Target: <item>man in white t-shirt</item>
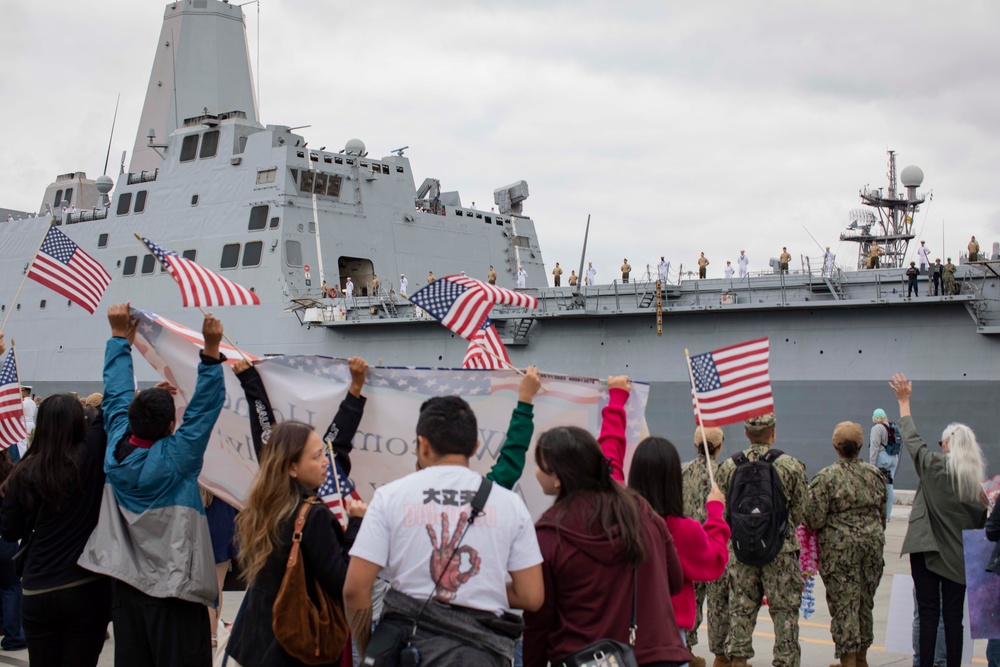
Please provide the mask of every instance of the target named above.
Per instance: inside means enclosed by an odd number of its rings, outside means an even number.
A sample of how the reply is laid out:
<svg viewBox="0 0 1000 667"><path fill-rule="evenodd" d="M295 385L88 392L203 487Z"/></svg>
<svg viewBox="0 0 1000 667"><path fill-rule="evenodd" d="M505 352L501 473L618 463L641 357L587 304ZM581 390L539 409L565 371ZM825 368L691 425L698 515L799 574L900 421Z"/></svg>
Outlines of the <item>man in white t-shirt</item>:
<svg viewBox="0 0 1000 667"><path fill-rule="evenodd" d="M390 582L383 619L402 616L411 619L423 608L419 629L411 643L421 654L421 665L428 666L445 654L457 664L497 665L510 664L519 627L509 634L485 627L491 620L519 626L520 620L505 613L512 609L538 610L544 600L541 557L531 517L519 495L493 484L482 515L469 527L470 504L484 478L469 468L469 458L479 446L476 418L469 404L457 396L432 398L423 404L417 426L417 471L377 489L353 547L344 589L344 599L353 636L363 654L370 638L372 614L371 587L378 573Z"/></svg>

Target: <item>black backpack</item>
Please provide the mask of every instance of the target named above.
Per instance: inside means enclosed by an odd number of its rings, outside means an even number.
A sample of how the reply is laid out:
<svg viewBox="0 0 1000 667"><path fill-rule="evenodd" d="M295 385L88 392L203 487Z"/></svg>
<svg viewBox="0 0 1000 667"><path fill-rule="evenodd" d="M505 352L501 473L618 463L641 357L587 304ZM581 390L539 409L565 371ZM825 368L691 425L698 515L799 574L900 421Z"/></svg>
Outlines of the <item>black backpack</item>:
<svg viewBox="0 0 1000 667"><path fill-rule="evenodd" d="M901 448L901 436L896 424L888 422L884 422L883 425L887 430L887 441L884 448L886 453L891 456L899 455Z"/></svg>
<svg viewBox="0 0 1000 667"><path fill-rule="evenodd" d="M784 453L772 448L759 460L751 462L742 451L731 458L736 466L729 488L726 501L733 548L736 557L740 562L753 566L762 566L772 561L782 549L789 527L787 498L773 462Z"/></svg>

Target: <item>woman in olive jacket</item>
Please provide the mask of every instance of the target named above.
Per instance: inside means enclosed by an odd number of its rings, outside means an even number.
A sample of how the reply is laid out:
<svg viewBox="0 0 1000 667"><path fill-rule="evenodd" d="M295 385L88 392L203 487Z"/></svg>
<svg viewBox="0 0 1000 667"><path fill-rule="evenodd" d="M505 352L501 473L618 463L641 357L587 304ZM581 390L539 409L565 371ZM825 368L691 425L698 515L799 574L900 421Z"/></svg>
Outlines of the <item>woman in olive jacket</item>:
<svg viewBox="0 0 1000 667"><path fill-rule="evenodd" d="M897 397L900 410L899 427L906 447L913 461L919 479L902 553L909 554L917 601L920 629L919 652L921 665L934 665L933 659L939 616L943 612L948 667L960 667L963 639L963 609L966 591L962 530L983 528L986 518L986 508L981 487L986 468L984 457L971 429L961 424L950 424L942 433L941 452L932 452L917 433L911 414L909 401L913 385L901 374L896 374L889 383Z"/></svg>

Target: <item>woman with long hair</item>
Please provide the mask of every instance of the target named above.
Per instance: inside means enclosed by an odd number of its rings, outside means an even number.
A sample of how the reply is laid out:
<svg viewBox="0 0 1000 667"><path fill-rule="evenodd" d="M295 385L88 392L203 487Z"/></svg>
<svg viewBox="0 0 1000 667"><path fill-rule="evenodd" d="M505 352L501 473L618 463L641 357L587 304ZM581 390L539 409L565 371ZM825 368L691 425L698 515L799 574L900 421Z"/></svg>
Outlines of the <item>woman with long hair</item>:
<svg viewBox="0 0 1000 667"><path fill-rule="evenodd" d="M730 529L723 517L725 498L717 486L712 486L707 495L701 499L706 517L704 523L685 517L682 467L677 450L670 441L659 437L649 437L640 442L634 454L628 478L628 487L638 492L665 521L679 557L684 577L683 586L672 598L673 611L686 643L686 631L694 629L697 612L694 582L713 582L724 574L729 557L728 548ZM608 377L609 402L603 411L600 445L615 472L623 470L625 445L625 406L632 388L628 376ZM691 665L705 665L703 658L694 657Z"/></svg>
<svg viewBox="0 0 1000 667"><path fill-rule="evenodd" d="M900 411L899 427L906 447L913 461L919 480L901 553L909 554L916 595L920 626L919 639L920 665L932 665L939 617L944 617L947 667L960 667L963 644L963 609L966 590L962 530L984 528L986 517L986 506L981 486L986 470L986 463L973 431L967 426L955 423L948 425L940 437L941 452L932 452L917 433L909 408L913 385L901 374L896 374L889 383L897 397Z"/></svg>
<svg viewBox="0 0 1000 667"><path fill-rule="evenodd" d="M261 451L258 471L244 508L237 517L237 538L240 545L240 563L248 588L241 611L234 624L226 651L244 667L271 666L297 666L301 663L287 654L275 638L272 628L272 609L283 579L291 547L295 517L303 503L316 498L318 488L326 481L329 463L327 448L318 434L309 425L296 421L285 421L274 427ZM349 548L352 544L366 507L364 503L347 500L347 514L351 519L345 532L326 506L319 502L312 503L302 533L301 550L307 581L315 581L337 604L342 604L342 590L347 569Z"/></svg>
<svg viewBox="0 0 1000 667"><path fill-rule="evenodd" d="M831 616L831 633L835 646L835 655L839 660L833 667L867 667L867 652L873 641L873 618L874 596L883 574L884 529L887 520L886 501L887 492L884 478L876 467L859 459L864 440L861 424L841 421L834 429L831 440L839 460L820 471L809 484L804 523L808 529L818 531L819 570L826 588L826 596Z"/></svg>
<svg viewBox="0 0 1000 667"><path fill-rule="evenodd" d="M23 562L22 586L23 590L22 618L31 664L60 666L97 664L111 617L111 581L77 566L77 561L98 520L105 480L103 465L107 442L101 411L89 425L79 398L70 394L54 394L42 401L37 414L34 437L31 445L6 482L0 518L0 533L6 541L22 540Z"/></svg>
<svg viewBox="0 0 1000 667"><path fill-rule="evenodd" d="M525 614L524 664L529 667L543 667L546 663L557 664L601 637L627 643L635 603L637 626L634 649L639 665L682 665L691 655L683 645L672 608L665 600L683 588L682 568L666 524L637 493L614 482L611 467L592 434L578 427L559 427L541 434L535 449L536 475L545 495L555 496L555 502L535 524L544 562L545 602L540 610Z"/></svg>

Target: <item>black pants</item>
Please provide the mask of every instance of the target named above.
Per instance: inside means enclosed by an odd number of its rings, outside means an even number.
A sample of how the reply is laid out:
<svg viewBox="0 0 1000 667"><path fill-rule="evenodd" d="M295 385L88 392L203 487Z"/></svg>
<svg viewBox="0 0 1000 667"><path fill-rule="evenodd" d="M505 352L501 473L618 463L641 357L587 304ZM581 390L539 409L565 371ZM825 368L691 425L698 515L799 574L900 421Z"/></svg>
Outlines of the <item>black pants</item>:
<svg viewBox="0 0 1000 667"><path fill-rule="evenodd" d="M203 604L172 598L154 598L129 585L115 581L112 611L115 634L115 664L135 667L210 667L212 662L211 633L207 606Z"/></svg>
<svg viewBox="0 0 1000 667"><path fill-rule="evenodd" d="M554 286L558 287L559 286L561 285L561 276L558 275L554 277Z"/></svg>
<svg viewBox="0 0 1000 667"><path fill-rule="evenodd" d="M947 667L960 667L963 644L963 614L966 586L936 574L927 569L923 553L911 553L910 558L912 575L916 594L920 628L919 645L920 665L933 665L939 618L942 613L944 621Z"/></svg>
<svg viewBox="0 0 1000 667"><path fill-rule="evenodd" d="M940 273L932 273L933 295L935 296L939 295L941 288L941 281L942 279Z"/></svg>
<svg viewBox="0 0 1000 667"><path fill-rule="evenodd" d="M32 665L49 665L53 667L96 667L104 646L105 634L111 618L111 580L103 577L82 585L35 595L24 595L22 605L22 620L28 644L29 660Z"/></svg>
<svg viewBox="0 0 1000 667"><path fill-rule="evenodd" d="M915 295L919 296L917 279L915 277L908 279L908 297Z"/></svg>

